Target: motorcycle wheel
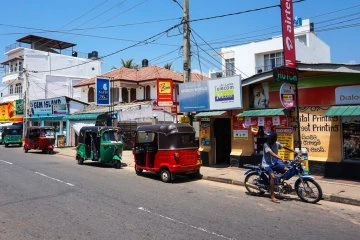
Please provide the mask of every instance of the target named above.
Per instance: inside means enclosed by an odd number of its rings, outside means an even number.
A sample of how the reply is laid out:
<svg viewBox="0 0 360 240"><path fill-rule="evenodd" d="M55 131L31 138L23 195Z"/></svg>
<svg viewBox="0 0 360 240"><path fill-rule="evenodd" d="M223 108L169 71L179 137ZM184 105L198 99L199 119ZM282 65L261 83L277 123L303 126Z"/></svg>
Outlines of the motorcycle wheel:
<svg viewBox="0 0 360 240"><path fill-rule="evenodd" d="M257 172L251 172L245 177L244 184L246 189L250 194L255 195L261 195L265 193L263 189L262 189L258 186L257 185L260 179Z"/></svg>
<svg viewBox="0 0 360 240"><path fill-rule="evenodd" d="M295 184L295 190L300 199L305 202L310 203L316 203L321 200L322 196L322 190L320 186L315 180L311 179L303 179L303 182L299 179L298 179Z"/></svg>

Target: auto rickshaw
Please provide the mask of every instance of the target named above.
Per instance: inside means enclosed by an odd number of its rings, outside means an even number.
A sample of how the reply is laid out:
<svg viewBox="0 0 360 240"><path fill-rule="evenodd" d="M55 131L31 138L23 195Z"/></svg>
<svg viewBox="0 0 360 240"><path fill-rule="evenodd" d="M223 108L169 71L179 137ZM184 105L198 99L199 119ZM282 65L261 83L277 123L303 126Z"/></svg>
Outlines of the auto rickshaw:
<svg viewBox="0 0 360 240"><path fill-rule="evenodd" d="M18 144L21 148L22 144L22 125L12 125L8 126L4 126L3 128L2 135L2 144L4 144L6 148L7 147L11 144Z"/></svg>
<svg viewBox="0 0 360 240"><path fill-rule="evenodd" d="M169 182L173 180L176 174L185 174L193 178L200 177L200 167L202 163L199 154L197 142L195 138L195 130L191 125L182 123L172 124L160 124L139 126L136 131L133 151L135 163L135 173L140 176L143 170L159 173L162 181L165 182Z"/></svg>
<svg viewBox="0 0 360 240"><path fill-rule="evenodd" d="M54 153L55 135L55 131L54 127L48 126L35 126L31 127L28 127L26 130L24 147L24 151L26 154L29 150L33 149L36 150L40 150L45 153L45 152L50 154Z"/></svg>
<svg viewBox="0 0 360 240"><path fill-rule="evenodd" d="M121 164L123 147L122 136L119 128L115 127L95 126L85 126L80 129L78 140L78 144L77 148L76 159L79 165L83 164L85 160L89 160L96 161L102 163L111 163L117 168L121 168Z"/></svg>

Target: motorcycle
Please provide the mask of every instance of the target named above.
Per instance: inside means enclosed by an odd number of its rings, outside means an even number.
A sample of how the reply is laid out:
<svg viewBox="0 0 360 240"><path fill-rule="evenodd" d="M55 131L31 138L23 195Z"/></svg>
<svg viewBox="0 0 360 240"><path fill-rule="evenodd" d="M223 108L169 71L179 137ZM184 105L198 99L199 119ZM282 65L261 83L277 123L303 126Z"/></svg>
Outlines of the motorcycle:
<svg viewBox="0 0 360 240"><path fill-rule="evenodd" d="M274 192L280 194L288 194L295 191L300 199L305 202L310 203L317 203L322 197L322 190L320 186L314 179L314 178L306 174L305 175L304 159L297 155L294 160L289 160L287 166L289 170L282 174L276 173L275 176ZM270 180L269 176L265 172L265 170L259 167L255 167L245 172L246 176L244 182L245 187L250 194L257 195L261 195L266 192L270 192ZM294 176L298 176L298 178L294 184L294 189L290 183L285 182Z"/></svg>

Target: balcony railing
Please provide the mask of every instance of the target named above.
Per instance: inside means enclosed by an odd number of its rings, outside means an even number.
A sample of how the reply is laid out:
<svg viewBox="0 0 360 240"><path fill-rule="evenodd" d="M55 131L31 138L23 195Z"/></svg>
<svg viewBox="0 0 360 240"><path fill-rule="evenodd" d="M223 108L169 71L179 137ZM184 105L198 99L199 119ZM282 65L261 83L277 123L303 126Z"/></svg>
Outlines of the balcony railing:
<svg viewBox="0 0 360 240"><path fill-rule="evenodd" d="M274 64L270 65L258 66L255 67L255 71L256 73L260 73L264 72L269 71L277 67L279 67L283 65L284 64Z"/></svg>

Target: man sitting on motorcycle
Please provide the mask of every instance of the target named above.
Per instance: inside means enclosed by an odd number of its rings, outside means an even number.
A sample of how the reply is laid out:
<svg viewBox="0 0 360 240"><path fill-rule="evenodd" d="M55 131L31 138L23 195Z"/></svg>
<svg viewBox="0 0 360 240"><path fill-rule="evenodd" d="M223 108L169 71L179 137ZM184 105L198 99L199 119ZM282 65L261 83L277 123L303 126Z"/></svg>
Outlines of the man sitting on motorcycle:
<svg viewBox="0 0 360 240"><path fill-rule="evenodd" d="M278 150L283 148L289 151L296 153L293 149L287 147L278 142L277 141L277 135L275 132L271 132L267 134L267 142L264 143L263 150L263 155L261 167L265 169L266 173L269 175L270 179L270 199L272 202L279 203L279 200L275 198L274 190L275 180L275 176L274 171L278 172L279 173L283 173L287 171L288 169L285 165L286 160L283 160L278 154Z"/></svg>

